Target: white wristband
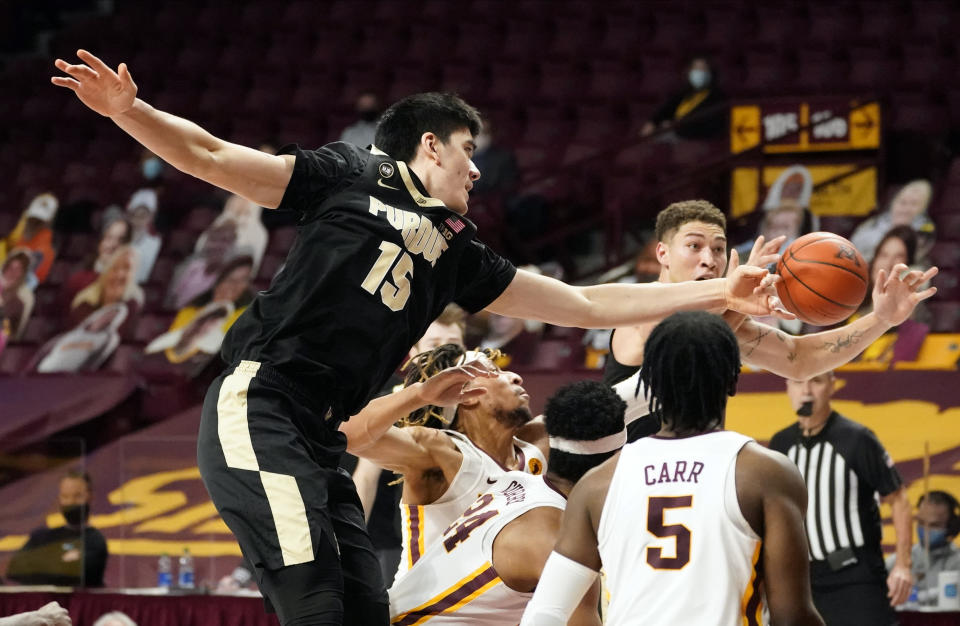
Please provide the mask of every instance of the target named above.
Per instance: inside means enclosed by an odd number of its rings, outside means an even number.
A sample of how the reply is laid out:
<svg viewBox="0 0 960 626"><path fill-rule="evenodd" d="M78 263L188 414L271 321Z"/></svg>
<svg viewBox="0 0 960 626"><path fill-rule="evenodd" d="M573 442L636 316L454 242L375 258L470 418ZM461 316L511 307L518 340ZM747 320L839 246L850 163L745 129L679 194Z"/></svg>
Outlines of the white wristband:
<svg viewBox="0 0 960 626"><path fill-rule="evenodd" d="M556 552L551 553L545 565L533 597L528 604L519 626L565 626L584 595L597 578L598 572Z"/></svg>

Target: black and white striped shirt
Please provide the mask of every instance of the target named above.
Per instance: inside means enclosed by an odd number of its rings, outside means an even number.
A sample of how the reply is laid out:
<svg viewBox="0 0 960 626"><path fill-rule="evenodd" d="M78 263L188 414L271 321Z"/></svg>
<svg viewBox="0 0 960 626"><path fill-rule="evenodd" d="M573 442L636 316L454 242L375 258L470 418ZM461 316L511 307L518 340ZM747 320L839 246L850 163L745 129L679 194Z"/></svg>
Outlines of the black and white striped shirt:
<svg viewBox="0 0 960 626"><path fill-rule="evenodd" d="M881 537L878 496L885 496L900 488L902 480L889 455L871 430L833 411L822 431L811 437L803 437L798 423L779 432L771 439L770 448L785 453L798 467L808 488L808 502L806 525L812 571L815 579L818 572L831 572L825 560L830 553L845 548L852 548L862 562L866 556L869 566L874 569L877 562L882 564Z"/></svg>

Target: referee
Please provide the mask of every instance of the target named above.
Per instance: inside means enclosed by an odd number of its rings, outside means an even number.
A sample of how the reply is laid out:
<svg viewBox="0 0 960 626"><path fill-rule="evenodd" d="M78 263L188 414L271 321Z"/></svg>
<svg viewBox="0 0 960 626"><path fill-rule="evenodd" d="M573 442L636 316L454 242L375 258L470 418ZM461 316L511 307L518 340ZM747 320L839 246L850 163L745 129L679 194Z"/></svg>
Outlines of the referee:
<svg viewBox="0 0 960 626"><path fill-rule="evenodd" d="M892 607L905 602L912 586L911 563L911 509L902 480L889 455L872 431L834 411L830 401L835 389L833 371L802 381L787 380L786 388L791 404L798 416L798 422L776 433L771 440L770 447L787 455L799 468L807 485L808 499L806 527L811 563L810 573L814 602L827 625L863 626L884 626L897 623ZM881 549L881 528L877 494L891 506L896 542L896 561L888 576Z"/></svg>
<svg viewBox="0 0 960 626"><path fill-rule="evenodd" d="M772 314L779 304L769 288L776 279L760 268L740 267L730 278L675 285L610 285L575 287L518 269L477 240L475 226L465 217L470 190L480 174L471 161L481 123L477 111L452 94L417 94L396 103L383 114L371 149L336 142L312 151L290 145L271 155L218 139L191 122L157 110L136 96L138 90L125 63L114 71L94 55L80 49L81 64L54 63L65 75L52 78L174 167L265 207L296 211L299 215L298 237L269 289L259 295L228 332L221 353L229 367L211 386L204 403L198 441L198 465L211 498L255 570L258 584L283 624L386 624L389 605L353 482L335 467L346 443L337 426L364 407L388 379L396 365L448 303L455 302L471 313L486 308L498 314L568 326L603 328L641 323L683 309L734 309L747 314ZM442 379L459 388L472 375L461 367L460 376ZM429 383L404 390L413 397L422 394Z"/></svg>

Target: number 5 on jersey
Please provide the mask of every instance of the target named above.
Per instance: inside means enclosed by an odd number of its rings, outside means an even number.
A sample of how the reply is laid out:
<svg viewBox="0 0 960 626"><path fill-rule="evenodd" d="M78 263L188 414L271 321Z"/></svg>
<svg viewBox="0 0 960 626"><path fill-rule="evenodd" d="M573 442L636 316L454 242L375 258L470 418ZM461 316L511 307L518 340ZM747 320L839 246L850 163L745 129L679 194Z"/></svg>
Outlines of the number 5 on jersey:
<svg viewBox="0 0 960 626"><path fill-rule="evenodd" d="M654 569L680 570L690 561L691 551L691 531L685 526L681 524L664 524L664 514L667 509L687 508L692 506L693 496L663 497L652 496L648 498L647 530L656 537L675 540L675 557L662 557L662 547L647 547L646 561Z"/></svg>
<svg viewBox="0 0 960 626"><path fill-rule="evenodd" d="M411 257L397 245L383 240L379 247L381 253L361 285L363 289L372 295L376 295L378 288L383 304L393 311L399 311L404 308L410 295L411 288L409 280L414 268ZM389 271L391 280L386 277Z"/></svg>

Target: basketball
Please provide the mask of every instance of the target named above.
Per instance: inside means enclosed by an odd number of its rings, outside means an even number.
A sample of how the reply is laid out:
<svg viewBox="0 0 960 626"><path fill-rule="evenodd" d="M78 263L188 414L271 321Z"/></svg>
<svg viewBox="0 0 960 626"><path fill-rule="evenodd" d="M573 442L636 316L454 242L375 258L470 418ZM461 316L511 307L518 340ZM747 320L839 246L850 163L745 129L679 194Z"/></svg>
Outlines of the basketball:
<svg viewBox="0 0 960 626"><path fill-rule="evenodd" d="M819 326L831 325L845 320L860 307L868 287L868 264L850 241L836 234L825 232L815 232L802 236L791 243L777 264L777 272L782 278L777 284L778 294L784 306L804 322Z"/></svg>

